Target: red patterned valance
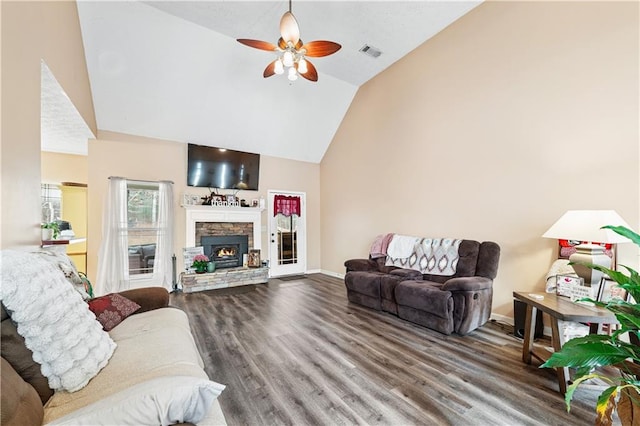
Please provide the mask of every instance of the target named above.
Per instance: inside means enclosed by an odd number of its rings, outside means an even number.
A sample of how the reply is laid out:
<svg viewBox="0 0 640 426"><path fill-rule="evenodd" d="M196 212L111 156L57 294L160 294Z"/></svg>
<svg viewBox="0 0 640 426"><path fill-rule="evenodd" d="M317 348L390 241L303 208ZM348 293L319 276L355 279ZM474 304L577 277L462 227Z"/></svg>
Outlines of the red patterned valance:
<svg viewBox="0 0 640 426"><path fill-rule="evenodd" d="M301 206L300 197L294 196L278 195L274 195L274 217L278 214L288 217L294 215L301 216Z"/></svg>

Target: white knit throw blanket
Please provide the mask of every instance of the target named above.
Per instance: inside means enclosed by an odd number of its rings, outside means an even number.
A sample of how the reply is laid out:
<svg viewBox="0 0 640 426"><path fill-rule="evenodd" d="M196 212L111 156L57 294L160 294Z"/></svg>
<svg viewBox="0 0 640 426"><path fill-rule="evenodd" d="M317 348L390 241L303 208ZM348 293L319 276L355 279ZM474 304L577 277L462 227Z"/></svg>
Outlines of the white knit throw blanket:
<svg viewBox="0 0 640 426"><path fill-rule="evenodd" d="M437 275L442 276L451 276L455 274L459 257L458 250L462 240L449 238L436 239L424 238L416 242L410 255L405 258L400 258L392 257L389 251L385 264L388 266L394 266L402 268L416 270L423 274Z"/></svg>
<svg viewBox="0 0 640 426"><path fill-rule="evenodd" d="M433 239L424 238L416 248L416 253L418 260L419 270L424 274L447 276L451 276L455 274L459 257L458 250L462 240L449 238Z"/></svg>
<svg viewBox="0 0 640 426"><path fill-rule="evenodd" d="M25 338L25 344L33 353L33 360L40 364L42 373L48 380L50 388L56 390L63 389L71 392L81 389L106 365L114 350L116 345L103 329L79 294L67 280L59 268L42 257L31 253L11 250L3 250L0 256L2 275L1 298L4 305L17 327L18 333Z"/></svg>

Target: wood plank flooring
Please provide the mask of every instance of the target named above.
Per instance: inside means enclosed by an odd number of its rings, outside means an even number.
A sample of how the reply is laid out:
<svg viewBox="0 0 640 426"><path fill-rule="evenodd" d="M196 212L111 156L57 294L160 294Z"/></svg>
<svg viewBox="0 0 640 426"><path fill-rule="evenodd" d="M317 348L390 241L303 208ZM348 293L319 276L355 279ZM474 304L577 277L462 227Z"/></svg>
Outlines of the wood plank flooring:
<svg viewBox="0 0 640 426"><path fill-rule="evenodd" d="M171 304L186 310L209 377L228 386L218 399L229 425L586 425L594 423L595 415L593 407L600 390L580 389L576 392L570 414L566 409L553 371L524 364L521 359L522 341L512 336L509 327L496 323L489 323L467 336L445 335L399 319L394 316L349 303L342 280L318 274L295 280L271 279L268 284L187 294L175 293L171 295Z"/></svg>

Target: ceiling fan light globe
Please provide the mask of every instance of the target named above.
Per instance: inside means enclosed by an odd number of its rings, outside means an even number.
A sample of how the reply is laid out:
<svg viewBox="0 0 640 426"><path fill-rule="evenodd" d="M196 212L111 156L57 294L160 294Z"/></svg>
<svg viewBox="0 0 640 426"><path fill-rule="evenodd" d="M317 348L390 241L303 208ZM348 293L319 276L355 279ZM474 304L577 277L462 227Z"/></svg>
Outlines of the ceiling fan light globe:
<svg viewBox="0 0 640 426"><path fill-rule="evenodd" d="M293 66L294 62L294 58L292 52L290 51L285 51L282 58L282 63L283 61L284 66L290 67Z"/></svg>
<svg viewBox="0 0 640 426"><path fill-rule="evenodd" d="M307 65L307 61L303 58L301 58L298 63L298 65L297 69L299 73L303 74L307 73L308 69Z"/></svg>
<svg viewBox="0 0 640 426"><path fill-rule="evenodd" d="M277 75L283 74L284 70L284 66L282 60L278 59L275 63L274 70L275 74L279 74Z"/></svg>
<svg viewBox="0 0 640 426"><path fill-rule="evenodd" d="M294 67L290 67L288 71L288 78L290 81L294 81L297 80L298 76L295 68Z"/></svg>
<svg viewBox="0 0 640 426"><path fill-rule="evenodd" d="M294 45L299 41L300 35L299 27L296 19L292 13L288 11L282 17L280 23L280 30L282 38L286 42L290 42Z"/></svg>

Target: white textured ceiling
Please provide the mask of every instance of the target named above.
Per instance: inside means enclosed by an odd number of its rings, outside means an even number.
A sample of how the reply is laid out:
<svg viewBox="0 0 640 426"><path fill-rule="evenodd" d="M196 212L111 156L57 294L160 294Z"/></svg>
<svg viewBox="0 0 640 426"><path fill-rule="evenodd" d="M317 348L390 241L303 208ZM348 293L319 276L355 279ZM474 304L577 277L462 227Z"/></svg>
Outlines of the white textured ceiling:
<svg viewBox="0 0 640 426"><path fill-rule="evenodd" d="M98 129L143 136L222 147L311 162L320 162L359 87L476 6L481 1L324 1L294 1L292 9L299 23L303 41L330 40L342 44L342 49L332 56L312 59L319 72L319 81L314 83L301 79L291 84L284 76L262 77L262 71L274 57L273 53L249 48L236 42L236 38L251 38L275 43L279 35L279 19L288 8L288 1L168 1L148 2L120 1L81 1L78 7ZM377 60L362 54L359 50L366 43L384 52Z"/></svg>
<svg viewBox="0 0 640 426"><path fill-rule="evenodd" d="M95 137L44 61L41 61L41 150L47 151L83 155L87 155L88 147L88 140Z"/></svg>

